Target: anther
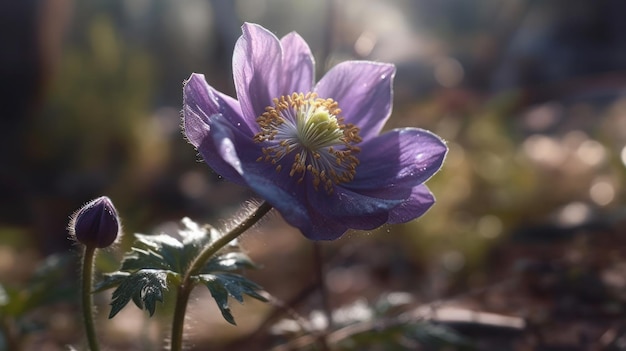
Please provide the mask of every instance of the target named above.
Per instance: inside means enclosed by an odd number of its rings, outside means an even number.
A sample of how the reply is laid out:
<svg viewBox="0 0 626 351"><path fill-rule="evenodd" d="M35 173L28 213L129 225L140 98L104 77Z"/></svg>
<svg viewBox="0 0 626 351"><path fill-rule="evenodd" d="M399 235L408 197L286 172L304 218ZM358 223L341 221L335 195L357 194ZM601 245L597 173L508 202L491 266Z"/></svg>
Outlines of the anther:
<svg viewBox="0 0 626 351"><path fill-rule="evenodd" d="M261 130L253 137L254 142L267 144L262 149L263 156L257 158L257 162L269 162L275 165L276 172L280 172L287 161L284 157L294 153L289 173L291 177L298 175L297 184L302 183L307 176L316 191L322 184L327 193L332 193L335 184L350 182L354 177L359 162L355 155L361 150L354 145L360 142L359 128L351 124L344 124L338 103L332 99L324 99L318 98L316 93L311 92L305 93L295 93L273 99L274 106L267 106L263 114L256 119Z"/></svg>

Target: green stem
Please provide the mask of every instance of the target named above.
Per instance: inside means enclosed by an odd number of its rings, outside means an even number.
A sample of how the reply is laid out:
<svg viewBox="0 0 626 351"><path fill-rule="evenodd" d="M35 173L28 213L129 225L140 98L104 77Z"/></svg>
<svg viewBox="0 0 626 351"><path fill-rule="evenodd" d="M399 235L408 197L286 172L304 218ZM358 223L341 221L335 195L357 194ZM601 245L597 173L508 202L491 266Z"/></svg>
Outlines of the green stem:
<svg viewBox="0 0 626 351"><path fill-rule="evenodd" d="M186 309L194 283L191 278L198 273L212 256L229 243L255 224L266 214L272 209L272 206L264 201L250 216L212 243L204 248L193 261L185 273L177 292L177 297L173 319L171 339L171 351L182 351L182 341Z"/></svg>
<svg viewBox="0 0 626 351"><path fill-rule="evenodd" d="M177 296L173 319L172 331L171 338L171 344L170 351L178 351L182 350L182 345L184 321L186 312L186 307L189 300L190 295L192 288L188 285L180 285L177 292Z"/></svg>
<svg viewBox="0 0 626 351"><path fill-rule="evenodd" d="M93 298L92 293L93 271L95 253L96 247L94 246L85 246L85 249L83 257L82 276L82 307L84 322L89 348L92 351L98 351L99 347L96 336L95 327L93 317Z"/></svg>

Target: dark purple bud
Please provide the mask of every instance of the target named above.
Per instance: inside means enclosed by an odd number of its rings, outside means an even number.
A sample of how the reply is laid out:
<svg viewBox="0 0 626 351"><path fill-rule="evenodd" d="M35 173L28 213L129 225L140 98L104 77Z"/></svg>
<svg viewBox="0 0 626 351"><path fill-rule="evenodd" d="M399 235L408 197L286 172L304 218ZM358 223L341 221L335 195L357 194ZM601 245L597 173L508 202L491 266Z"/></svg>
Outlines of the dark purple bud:
<svg viewBox="0 0 626 351"><path fill-rule="evenodd" d="M120 221L116 210L109 197L103 196L89 202L75 213L70 223L70 230L75 236L78 241L85 245L100 248L104 248L109 246L114 242L121 231Z"/></svg>

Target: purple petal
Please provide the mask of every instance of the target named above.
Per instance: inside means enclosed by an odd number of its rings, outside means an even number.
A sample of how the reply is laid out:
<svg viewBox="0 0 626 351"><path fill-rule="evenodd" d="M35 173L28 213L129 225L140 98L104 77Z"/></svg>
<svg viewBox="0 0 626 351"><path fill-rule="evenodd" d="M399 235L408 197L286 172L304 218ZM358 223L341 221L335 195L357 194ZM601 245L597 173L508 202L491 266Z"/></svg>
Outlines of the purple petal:
<svg viewBox="0 0 626 351"><path fill-rule="evenodd" d="M294 183L293 182L287 183L276 181L278 178L269 177L265 174L257 172L253 169L244 167L244 176L247 183L260 197L264 199L275 208L290 225L299 228L304 228L309 227L312 220L303 204L302 199L298 194L289 190L285 185ZM244 166L249 166L249 163Z"/></svg>
<svg viewBox="0 0 626 351"><path fill-rule="evenodd" d="M210 116L214 114L221 114L233 124L239 126L243 132L250 135L255 134L250 131L258 128L255 121L252 121L254 129L247 123L251 122L242 118L241 109L238 102L233 98L214 89L207 83L203 74L199 74L193 73L185 83L183 91L183 113L189 111L201 116ZM194 133L187 136L195 147L200 142L194 139Z"/></svg>
<svg viewBox="0 0 626 351"><path fill-rule="evenodd" d="M78 241L89 247L106 248L115 242L121 230L119 217L113 204L108 197L103 196L89 202L75 213L70 223L70 229Z"/></svg>
<svg viewBox="0 0 626 351"><path fill-rule="evenodd" d="M189 113L186 109L184 112L184 122L185 134L191 139L189 135L194 134L203 136L199 138L199 144L195 146L205 161L215 172L228 180L240 185L247 185L241 176L242 171L241 166L236 153L236 134L241 134L240 140L247 140L245 136L231 125L224 116L218 114L210 116L205 116L201 117L194 113Z"/></svg>
<svg viewBox="0 0 626 351"><path fill-rule="evenodd" d="M339 220L345 225L351 228L358 229L373 229L387 222L388 216L388 212L393 208L401 204L403 199L373 197L355 192L340 186L335 186L333 194L328 194L323 190L316 190L309 186L308 197L311 207L318 211L321 215Z"/></svg>
<svg viewBox="0 0 626 351"><path fill-rule="evenodd" d="M352 182L345 184L348 188L371 195L377 192L404 191L408 197L409 190L427 180L440 169L448 149L443 140L436 135L428 131L416 128L403 128L390 131L359 145L362 149L358 157L360 161L355 178Z"/></svg>
<svg viewBox="0 0 626 351"><path fill-rule="evenodd" d="M272 104L272 99L280 96L280 77L282 62L281 44L275 35L259 25L246 23L242 27L243 34L236 43L233 55L233 75L238 99L244 116L253 121L264 112L264 108Z"/></svg>
<svg viewBox="0 0 626 351"><path fill-rule="evenodd" d="M368 215L360 215L337 217L329 217L333 220L351 229L362 230L372 230L377 228L383 225L388 222L389 218L389 211L380 212Z"/></svg>
<svg viewBox="0 0 626 351"><path fill-rule="evenodd" d="M212 150L207 147L201 150L213 153L205 156L205 152L201 152L207 163L225 178L245 186L249 187L279 211L289 224L298 227L306 226L311 220L302 201L304 195L301 186L297 184L289 177L288 172L276 173L275 165L265 162L256 162L257 158L262 155L259 145L249 138L247 138L229 123L226 119L219 115L212 116L211 132ZM213 159L209 160L214 155L218 155L217 160ZM211 164L217 162L217 167Z"/></svg>
<svg viewBox="0 0 626 351"><path fill-rule="evenodd" d="M347 61L334 66L318 83L315 90L321 98L331 98L338 102L346 123L352 123L360 128L360 136L365 140L372 138L380 133L383 126L389 117L392 109L392 86L395 73L395 65L363 61Z"/></svg>
<svg viewBox="0 0 626 351"><path fill-rule="evenodd" d="M311 220L304 226L300 226L298 227L305 237L312 240L335 240L342 236L350 227L340 221L328 217L313 210L311 212Z"/></svg>
<svg viewBox="0 0 626 351"><path fill-rule="evenodd" d="M300 231L308 238L312 240L335 240L342 236L348 229L367 230L375 229L386 223L389 219L389 214L385 212L374 215L343 217L330 216L327 214L316 211L321 208L309 208L309 212L311 217L311 222L306 226L299 227Z"/></svg>
<svg viewBox="0 0 626 351"><path fill-rule="evenodd" d="M236 138L237 131L233 126L220 115L213 115L211 118L212 122L211 127L213 127L210 135L213 142L214 149L209 150L212 152L216 152L225 163L227 164L239 175L243 174L242 162L238 156L236 144L242 149L242 144L246 145L249 140L242 136ZM203 149L202 152L203 156L207 152ZM225 178L229 179L230 178L222 174ZM235 140L239 138L239 142Z"/></svg>
<svg viewBox="0 0 626 351"><path fill-rule="evenodd" d="M257 163L257 160L262 154L259 148L258 151L249 147L238 150L238 154L242 162L243 171L242 175L249 187L279 211L285 220L292 225L299 228L308 226L311 221L306 206L306 189L303 185L296 182L294 177L290 176L288 171L276 172L277 165L263 161ZM253 146L258 148L258 144Z"/></svg>
<svg viewBox="0 0 626 351"><path fill-rule="evenodd" d="M428 186L422 184L413 188L410 197L391 211L389 215L389 224L404 223L419 217L423 215L435 203L435 199L433 195L427 187Z"/></svg>
<svg viewBox="0 0 626 351"><path fill-rule="evenodd" d="M283 50L282 85L282 90L281 95L287 95L294 92L305 93L309 92L313 86L314 82L314 60L309 47L302 37L300 37L297 33L293 32L288 34L281 39L281 43Z"/></svg>

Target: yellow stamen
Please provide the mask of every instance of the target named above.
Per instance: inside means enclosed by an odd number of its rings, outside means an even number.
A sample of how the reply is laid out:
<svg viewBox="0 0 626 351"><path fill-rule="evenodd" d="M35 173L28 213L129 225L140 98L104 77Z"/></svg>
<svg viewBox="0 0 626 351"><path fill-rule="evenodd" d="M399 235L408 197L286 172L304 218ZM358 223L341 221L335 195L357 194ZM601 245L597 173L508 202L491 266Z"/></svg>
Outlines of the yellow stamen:
<svg viewBox="0 0 626 351"><path fill-rule="evenodd" d="M346 183L354 179L359 161L356 155L361 150L355 145L362 141L359 135L359 128L351 124L344 124L340 109L337 102L332 99L322 99L317 97L316 93L293 93L293 94L273 99L273 106L266 107L264 113L256 119L261 130L254 136L254 142L263 143L262 151L263 155L257 158L257 162L269 162L276 165L276 172L280 172L282 168L281 161L284 157L293 153L293 160L289 172L290 177L298 175L297 184L301 183L308 173L311 177L311 181L316 191L321 184L329 195L333 192L335 184Z"/></svg>

